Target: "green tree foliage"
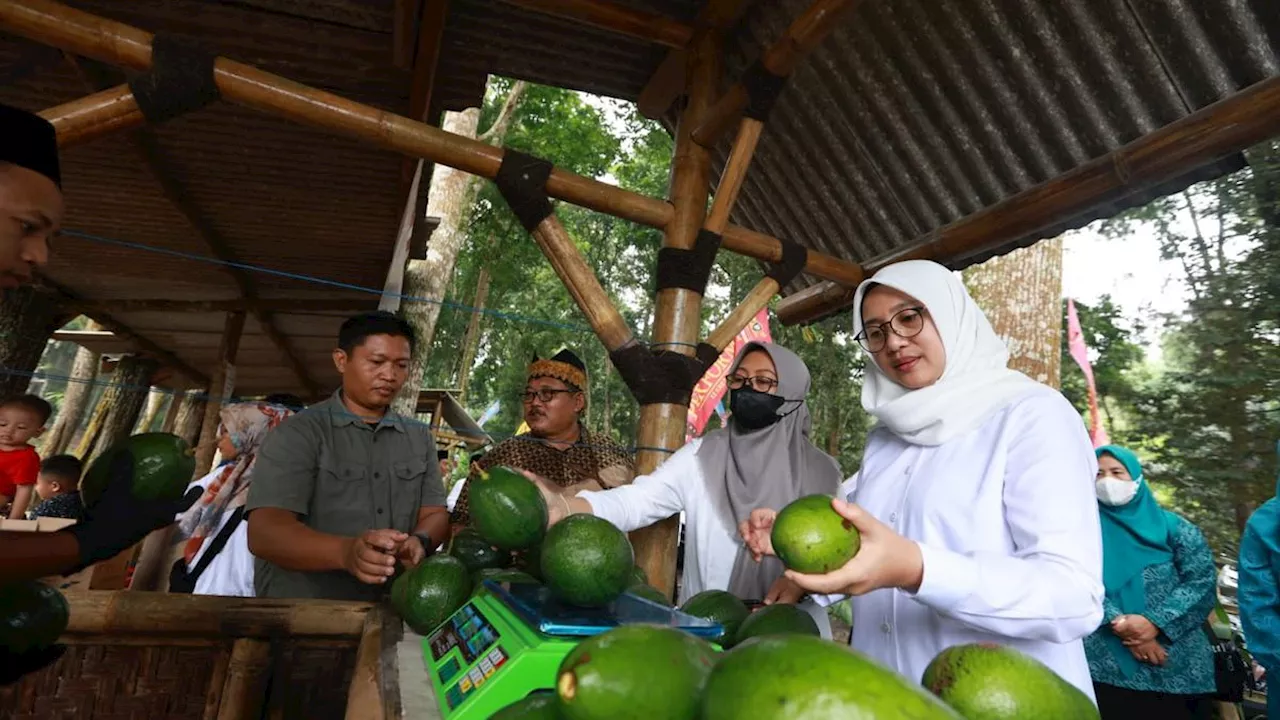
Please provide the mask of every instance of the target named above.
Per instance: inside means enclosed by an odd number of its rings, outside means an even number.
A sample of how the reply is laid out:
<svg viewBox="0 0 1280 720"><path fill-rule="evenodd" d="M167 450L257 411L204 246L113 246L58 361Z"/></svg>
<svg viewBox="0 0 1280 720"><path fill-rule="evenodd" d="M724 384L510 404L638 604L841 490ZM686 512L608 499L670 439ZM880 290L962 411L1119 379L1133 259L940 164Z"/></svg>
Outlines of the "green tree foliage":
<svg viewBox="0 0 1280 720"><path fill-rule="evenodd" d="M1095 304L1075 303L1085 342L1092 352L1091 364L1099 399L1100 410L1107 428L1117 442L1125 442L1125 431L1132 421L1127 415L1137 398L1139 378L1145 358L1145 349L1136 341L1144 329L1142 323L1127 320L1109 295L1103 295ZM1080 411L1087 421L1088 413L1087 383L1082 370L1069 354L1066 320L1066 302L1063 302L1061 391Z"/></svg>

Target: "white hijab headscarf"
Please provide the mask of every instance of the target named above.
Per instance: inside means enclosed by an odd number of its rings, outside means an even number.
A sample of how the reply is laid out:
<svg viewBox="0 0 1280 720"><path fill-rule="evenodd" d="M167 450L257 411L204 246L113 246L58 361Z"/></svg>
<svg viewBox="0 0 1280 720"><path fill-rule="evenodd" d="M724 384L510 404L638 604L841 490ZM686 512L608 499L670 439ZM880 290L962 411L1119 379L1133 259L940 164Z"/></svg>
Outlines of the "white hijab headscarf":
<svg viewBox="0 0 1280 720"><path fill-rule="evenodd" d="M911 391L888 378L870 357L862 388L863 408L894 434L915 445L939 446L976 428L996 412L1032 389L1037 383L1021 373L1007 368L1008 350L955 273L934 261L912 260L889 265L861 283L854 296L854 335L863 332L862 304L868 289L875 285L886 285L919 300L927 309L946 351L945 368L937 383Z"/></svg>

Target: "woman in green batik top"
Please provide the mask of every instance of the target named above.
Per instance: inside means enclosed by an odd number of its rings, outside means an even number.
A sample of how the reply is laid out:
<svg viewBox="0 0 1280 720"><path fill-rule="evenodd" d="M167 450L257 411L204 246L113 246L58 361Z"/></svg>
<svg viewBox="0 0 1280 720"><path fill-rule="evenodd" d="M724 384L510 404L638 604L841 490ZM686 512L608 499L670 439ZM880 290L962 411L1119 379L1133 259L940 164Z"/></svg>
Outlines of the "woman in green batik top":
<svg viewBox="0 0 1280 720"><path fill-rule="evenodd" d="M1139 458L1127 448L1107 445L1097 449L1098 463L1097 489L1103 541L1104 616L1102 625L1084 641L1102 720L1212 718L1214 704L1209 697L1215 690L1213 657L1204 625L1216 602L1216 575L1212 554L1199 528L1180 516L1161 508L1143 477Z"/></svg>

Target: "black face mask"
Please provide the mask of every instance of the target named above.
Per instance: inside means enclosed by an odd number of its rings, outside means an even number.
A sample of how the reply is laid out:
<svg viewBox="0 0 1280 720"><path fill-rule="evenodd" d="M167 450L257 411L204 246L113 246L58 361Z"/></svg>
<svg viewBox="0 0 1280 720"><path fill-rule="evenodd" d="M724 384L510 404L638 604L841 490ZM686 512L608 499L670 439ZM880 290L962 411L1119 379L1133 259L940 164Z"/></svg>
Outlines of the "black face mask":
<svg viewBox="0 0 1280 720"><path fill-rule="evenodd" d="M765 428L777 422L784 416L777 413L787 400L783 397L757 391L745 385L742 388L730 391L730 401L731 419L741 430L752 431Z"/></svg>

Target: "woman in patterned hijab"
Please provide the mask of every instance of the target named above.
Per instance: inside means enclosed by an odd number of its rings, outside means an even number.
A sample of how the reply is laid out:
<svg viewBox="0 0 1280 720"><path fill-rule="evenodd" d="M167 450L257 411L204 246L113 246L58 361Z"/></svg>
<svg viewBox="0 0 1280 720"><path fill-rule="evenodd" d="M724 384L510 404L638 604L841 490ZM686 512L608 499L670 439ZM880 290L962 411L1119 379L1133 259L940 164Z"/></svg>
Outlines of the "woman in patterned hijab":
<svg viewBox="0 0 1280 720"><path fill-rule="evenodd" d="M179 532L186 538L182 556L171 575L171 590L181 591L184 579L195 594L253 596L253 558L247 546L247 525L241 522L258 450L268 433L294 412L281 406L256 402L229 404L221 409L218 445L224 463L208 475L195 483L206 490L200 499L178 519ZM215 556L205 557L221 535L223 547L214 550Z"/></svg>

